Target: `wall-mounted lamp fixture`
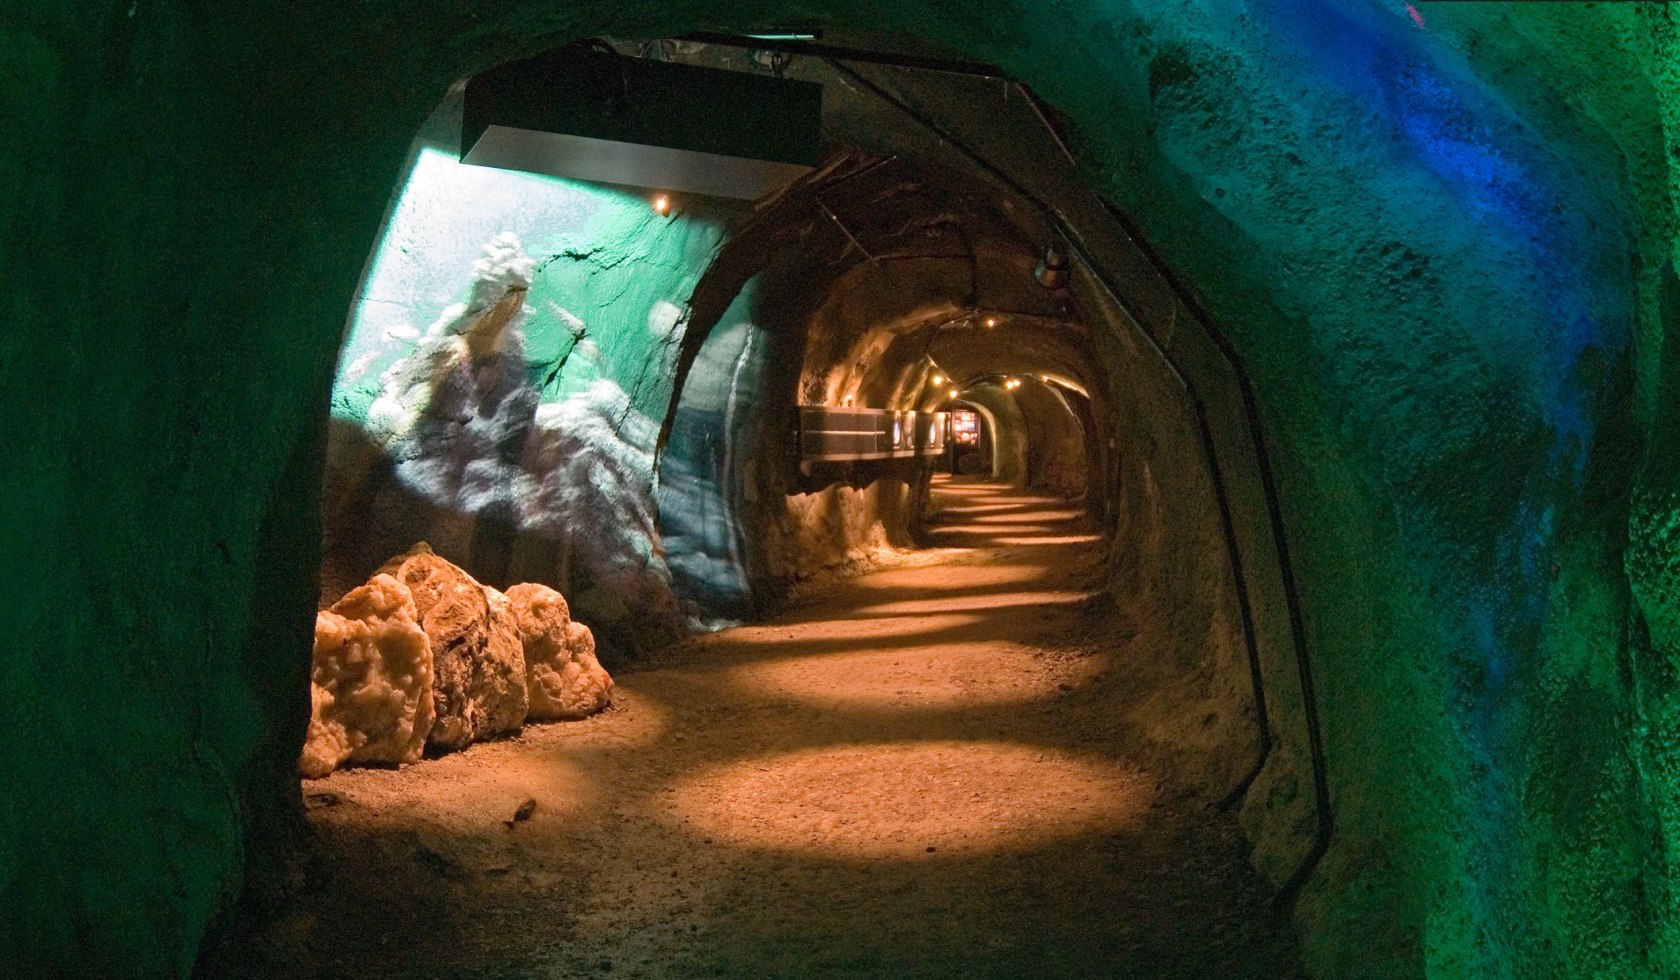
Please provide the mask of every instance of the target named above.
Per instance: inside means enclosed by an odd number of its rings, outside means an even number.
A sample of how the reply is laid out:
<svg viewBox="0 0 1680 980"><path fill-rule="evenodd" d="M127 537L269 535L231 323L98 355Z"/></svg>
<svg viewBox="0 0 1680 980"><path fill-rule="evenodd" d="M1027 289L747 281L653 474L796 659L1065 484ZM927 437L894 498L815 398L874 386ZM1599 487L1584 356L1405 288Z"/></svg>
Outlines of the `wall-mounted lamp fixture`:
<svg viewBox="0 0 1680 980"><path fill-rule="evenodd" d="M671 211L671 202L669 196L665 194L660 194L655 196L652 206L654 211L661 216L668 216Z"/></svg>
<svg viewBox="0 0 1680 980"><path fill-rule="evenodd" d="M931 383L935 385L939 385L943 383L944 377L940 374L937 373L932 376Z"/></svg>
<svg viewBox="0 0 1680 980"><path fill-rule="evenodd" d="M1034 278L1045 289L1057 289L1066 285L1068 274L1068 266L1065 258L1053 243L1047 246L1034 271Z"/></svg>
<svg viewBox="0 0 1680 980"><path fill-rule="evenodd" d="M996 327L998 322L997 318L988 316L984 320L984 326L989 329Z"/></svg>
<svg viewBox="0 0 1680 980"><path fill-rule="evenodd" d="M1004 387L1008 390L1013 390L1020 387L1022 382L1018 379L1010 378L1005 381Z"/></svg>

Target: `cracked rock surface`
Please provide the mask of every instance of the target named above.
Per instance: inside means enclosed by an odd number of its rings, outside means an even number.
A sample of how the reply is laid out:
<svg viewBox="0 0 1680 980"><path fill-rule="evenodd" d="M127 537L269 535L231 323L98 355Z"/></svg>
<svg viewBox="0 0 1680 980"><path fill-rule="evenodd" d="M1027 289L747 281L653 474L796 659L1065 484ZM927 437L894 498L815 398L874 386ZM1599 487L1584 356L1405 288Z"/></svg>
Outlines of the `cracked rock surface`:
<svg viewBox="0 0 1680 980"><path fill-rule="evenodd" d="M433 696L436 718L427 740L427 748L438 751L456 750L483 738L518 730L525 720L528 705L523 649L512 607L505 595L480 583L421 543L406 555L393 560L383 569L412 590L420 624L431 641L433 665Z"/></svg>

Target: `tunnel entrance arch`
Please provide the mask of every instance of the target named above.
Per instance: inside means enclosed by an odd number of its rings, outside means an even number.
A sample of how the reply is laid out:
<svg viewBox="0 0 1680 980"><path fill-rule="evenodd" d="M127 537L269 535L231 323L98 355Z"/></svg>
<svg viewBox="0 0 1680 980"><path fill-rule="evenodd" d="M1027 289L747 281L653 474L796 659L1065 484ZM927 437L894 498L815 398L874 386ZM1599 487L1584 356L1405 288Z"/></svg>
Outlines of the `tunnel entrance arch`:
<svg viewBox="0 0 1680 980"><path fill-rule="evenodd" d="M954 147L955 156L977 166L1000 184L1025 198L1050 216L1057 233L1070 243L1078 274L1074 287L1091 310L1103 310L1113 323L1130 327L1122 332L1121 357L1146 360L1153 357L1182 402L1198 438L1212 502L1218 513L1230 570L1240 592L1246 590L1247 575L1274 558L1283 587L1271 596L1274 606L1269 614L1274 624L1280 616L1299 627L1281 536L1266 533L1282 530L1273 493L1265 485L1269 480L1252 397L1229 349L1215 333L1202 337L1211 347L1190 355L1194 334L1184 330L1186 323L1202 323L1183 293L1172 293L1169 300L1174 336L1170 344L1150 331L1133 294L1119 288L1100 273L1100 257L1083 234L1090 229L1062 218L1060 209L1036 197L1034 191L964 143L961 128L943 126L924 110L907 112L919 127ZM1233 784L1230 796L1237 800L1263 770L1270 749L1292 744L1297 754L1315 755L1317 739L1308 676L1300 672L1305 660L1279 664L1283 658L1276 647L1267 647L1259 640L1258 612L1246 598L1236 602L1250 639L1251 672L1260 690L1262 675L1281 673L1287 681L1293 668L1308 696L1292 705L1262 693L1257 700L1262 718L1294 712L1303 723L1308 736L1295 740L1277 739L1278 725L1265 726L1261 764ZM1322 850L1328 829L1327 786L1321 765L1308 765L1299 758L1279 769L1290 770L1297 778L1309 770L1314 781L1319 831L1302 856L1293 841L1278 850L1303 858L1296 871L1285 875L1281 866L1270 869L1285 882L1285 897L1292 895ZM1158 520L1171 494L1162 492L1162 473L1146 470L1141 480L1124 482L1140 489L1138 514L1154 515L1141 520ZM835 67L871 96L904 112L904 99L880 79L871 79L841 65ZM1246 448L1239 428L1214 422L1221 412L1244 418L1249 425ZM1270 545L1271 552L1261 549L1259 559L1243 547L1244 535ZM1239 472L1260 486L1259 499L1236 499L1255 490L1255 483L1244 487L1232 475ZM1125 223L1111 211L1107 217L1120 229L1123 247L1137 247L1124 237ZM1261 512L1273 518L1269 527L1253 518ZM1213 383L1194 381L1199 371L1206 371ZM1029 101L1025 104L1037 117L1043 108ZM1139 573L1147 563L1137 562L1125 570ZM1117 507L1121 522L1126 521L1124 500ZM1221 398L1209 398L1208 388L1219 388ZM1302 642L1304 631L1294 629L1295 643ZM1262 654L1274 657L1272 664L1260 664ZM1201 356L1207 359L1196 368L1187 366ZM1157 547L1154 553L1158 557L1171 549ZM1101 343L1113 343L1113 337L1104 337Z"/></svg>
<svg viewBox="0 0 1680 980"><path fill-rule="evenodd" d="M1076 271L1073 293L1078 296L1080 305L1104 318L1110 329L1120 334L1099 336L1088 342L1109 345L1102 354L1114 360L1133 363L1146 362L1153 358L1157 363L1141 370L1160 372L1164 369L1168 384L1164 398L1158 393L1156 407L1176 402L1190 414L1203 456L1205 472L1197 477L1180 472L1176 478L1200 481L1210 491L1224 536L1231 585L1236 589L1235 602L1241 621L1240 635L1248 650L1249 672L1255 693L1255 712L1260 723L1259 762L1240 778L1232 778L1229 793L1233 799L1239 798L1252 779L1261 772L1277 736L1267 719L1277 714L1275 706L1266 702L1279 696L1275 691L1269 696L1262 678L1268 670L1276 675L1285 666L1282 656L1274 649L1272 653L1275 662L1268 666L1261 663L1263 644L1256 627L1247 582L1255 570L1252 566L1256 560L1248 555L1238 537L1246 533L1264 540L1266 533L1250 524L1241 526L1232 511L1231 492L1225 483L1231 473L1256 463L1256 457L1239 453L1231 458L1232 447L1217 445L1215 432L1230 432L1211 423L1209 405L1184 373L1184 367L1143 327L1129 296L1123 296L1104 276L1097 258L1082 231L1058 216L1061 212L1039 198L1032 189L971 149L950 129L927 117L926 113L909 109L902 95L889 91L888 86L905 81L901 78L869 78L838 60L824 62L828 71L848 81L858 99L908 117L913 131L921 134L920 139L942 144L948 160L977 168L987 180L1038 212L1041 220L1049 220L1055 239L1070 242ZM942 254L937 249L926 255L907 254L873 255L858 243L857 233L842 226L847 244L862 249L871 268L879 269L887 258L886 265L895 269L904 261L926 261L940 263L947 267L942 274L958 286L966 278L967 292L954 292L944 303L967 321L967 328L983 327L987 333L976 333L977 342L987 337L1001 337L1010 331L991 333L999 317L990 311L978 312L979 285L984 279L978 273L980 263L973 242L967 239L967 233L958 228L954 237L963 249ZM691 317L685 326L691 328L682 333L676 366L679 382L691 377L695 364L704 351L704 345L714 334L711 323L698 321ZM1126 501L1120 500L1107 505L1119 520L1131 519L1142 524L1160 524L1168 510L1159 495L1146 499L1139 497L1128 516ZM1032 329L1047 334L1068 328L1066 311L1031 311L1009 310L1003 317L1023 320ZM1113 212L1092 209L1099 203L1093 197L1085 201L1087 219L1105 228L1110 236L1109 247L1123 249L1132 245L1124 236L1125 226L1116 223ZM1286 893L1293 891L1308 872L1325 839L1322 832L1327 828L1326 811L1319 807L1320 831L1310 849L1301 859L1296 870L1286 877ZM812 386L812 379L805 379L805 387L811 394L832 397L838 389L833 386L854 388L867 379L854 372L849 381L842 372ZM905 336L888 333L869 348L871 356L878 358L896 356L907 366L910 362L904 359ZM1024 88L1019 88L1018 113L1037 126L1049 126L1049 116ZM923 308L913 315L921 327L926 328L934 317L950 312L923 297L919 299ZM1068 172L1049 182L1059 193L1077 195L1084 186ZM1111 453L1125 460L1124 450L1100 438L1085 441L1085 446L1103 455ZM1250 435L1254 434L1251 402L1240 399L1242 376L1236 374L1237 396L1224 402L1228 411L1234 405L1249 412ZM738 528L727 526L738 521L726 518L728 535L721 545L731 552L744 551L746 546L739 538ZM1083 387L1107 390L1113 387L1114 381L1086 373L1082 375ZM636 519L643 533L653 537L651 508L644 505ZM1151 562L1133 561L1119 566L1138 576L1150 576ZM1170 313L1176 323L1185 310L1181 295L1169 293ZM1071 369L1068 363L1056 363L1052 360L1028 365L1029 371ZM705 283L700 283L694 295L694 308L706 309ZM878 167L883 159L890 164L892 156L853 164L860 172ZM1025 261L1018 273L1028 272L1038 252L1037 242L1025 255ZM1227 356L1223 363L1227 370L1235 370L1235 361L1228 357L1229 352L1215 342L1211 350ZM584 337L573 337L572 346L562 357L575 356L584 346ZM1312 703L1310 697L1295 704L1295 709L1311 719ZM544 552L533 556L527 553L526 560L538 564L551 560L553 554ZM935 342L954 317L946 316L932 331ZM1311 766L1311 773L1322 791L1324 777L1321 766ZM842 224L825 203L819 200L824 217L837 224ZM857 345L837 347L832 356L855 354ZM752 349L750 341L743 339L735 364ZM949 218L942 217L924 227L932 229L951 225ZM901 399L911 393L904 389L902 378L891 393ZM1254 454L1262 451L1259 438L1252 438L1247 447ZM1103 410L1091 411L1093 429L1098 429ZM1157 545L1152 555L1156 562L1162 561L1167 551ZM1092 473L1107 474L1112 470L1093 461ZM1262 498L1269 501L1262 468L1259 484ZM672 415L667 414L662 440L670 436ZM1147 488L1161 476L1153 473L1150 478L1136 483ZM634 482L638 477L632 472L620 478L622 482ZM745 561L737 554L731 554L731 561L744 567ZM679 314L666 321L666 327L679 325ZM859 289L880 289L881 285L864 282ZM726 474L735 485L742 485L737 473ZM1025 461L1013 465L1025 477ZM994 421L991 430L994 435L1004 430ZM917 372L905 368L901 373L907 378ZM1138 412L1134 418L1150 417L1151 412ZM1011 472L998 474L1011 479L1018 474ZM1309 747L1315 743L1315 736L1304 740ZM1282 591L1286 601L1291 595L1287 587ZM1074 374L1080 375L1082 369L1072 364ZM1043 285L1026 286L1029 293ZM821 189L812 191L812 197L820 197ZM1010 453L1008 458L1023 457L1021 453ZM739 381L739 372L731 375L733 381ZM738 387L732 384L730 390L738 395ZM1324 793L1320 792L1317 800L1324 803ZM1046 236L1040 231L1037 240L1045 240ZM504 555L510 546L503 541ZM1275 523L1269 528L1275 532L1279 526ZM735 253L730 244L724 251ZM1267 510L1275 518L1275 507ZM1020 281L1031 282L1024 274ZM774 500L774 493L763 498ZM1033 336L1016 332L1015 336ZM1274 550L1281 541L1273 541ZM953 243L943 243L948 250ZM638 450L647 452L645 444ZM1105 500L1113 494L1103 493ZM767 431L760 427L759 436ZM996 458L1007 458L1001 452ZM1292 665L1299 670L1301 662ZM609 449L603 456L611 457ZM1147 260L1147 253L1139 253Z"/></svg>

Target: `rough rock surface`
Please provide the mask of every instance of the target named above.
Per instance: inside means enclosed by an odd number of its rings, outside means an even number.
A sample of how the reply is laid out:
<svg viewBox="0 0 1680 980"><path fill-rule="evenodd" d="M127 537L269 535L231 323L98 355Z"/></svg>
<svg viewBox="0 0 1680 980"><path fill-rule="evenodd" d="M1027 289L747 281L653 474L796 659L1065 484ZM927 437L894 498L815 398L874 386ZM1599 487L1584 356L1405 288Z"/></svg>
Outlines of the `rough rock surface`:
<svg viewBox="0 0 1680 980"><path fill-rule="evenodd" d="M298 767L304 776L320 779L345 762L411 763L419 760L434 718L431 646L418 622L415 601L409 589L395 578L383 574L351 592L330 609L317 613L313 659L311 719Z"/></svg>
<svg viewBox="0 0 1680 980"><path fill-rule="evenodd" d="M681 619L658 540L652 486L659 423L634 396L646 390L650 362L638 351L634 378L618 377L607 351L588 335L585 323L554 302L579 298L535 279L538 264L512 232L494 234L471 267L469 301L452 305L424 329L406 324L388 326L340 376L325 484L325 577L332 586L354 581L383 557L423 537L480 580L495 586L537 580L565 591L602 631L603 645L629 652L655 650L679 636ZM656 332L672 352L685 320L678 306L662 300L636 322L636 332ZM394 354L396 359L376 373L372 367ZM350 405L368 399L363 417ZM576 377L560 375L568 363Z"/></svg>
<svg viewBox="0 0 1680 980"><path fill-rule="evenodd" d="M523 651L512 610L505 595L482 585L456 566L433 553L423 541L408 553L392 560L380 571L394 576L412 590L420 624L430 639L433 655L433 699L436 716L426 746L445 751L462 748L474 741L519 729L525 718L528 704Z"/></svg>
<svg viewBox="0 0 1680 980"><path fill-rule="evenodd" d="M587 626L570 619L569 608L563 595L551 588L534 582L516 585L507 591L522 641L530 703L529 720L555 720L583 718L609 705L614 682L597 660L593 635Z"/></svg>

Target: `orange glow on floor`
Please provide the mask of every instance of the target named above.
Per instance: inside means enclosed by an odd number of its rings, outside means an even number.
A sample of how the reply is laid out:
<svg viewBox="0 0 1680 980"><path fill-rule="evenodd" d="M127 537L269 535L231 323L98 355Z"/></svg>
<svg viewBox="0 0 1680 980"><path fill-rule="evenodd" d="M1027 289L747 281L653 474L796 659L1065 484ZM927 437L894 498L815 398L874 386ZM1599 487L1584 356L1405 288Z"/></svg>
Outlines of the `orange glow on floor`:
<svg viewBox="0 0 1680 980"><path fill-rule="evenodd" d="M872 574L867 581L851 587L860 592L903 595L907 586L913 586L917 592L933 593L968 592L1004 585L1032 584L1041 581L1044 576L1044 566L1025 563L1013 563L1008 565L996 564L963 569L961 575L953 575L940 584L929 584L920 569L898 569Z"/></svg>
<svg viewBox="0 0 1680 980"><path fill-rule="evenodd" d="M1101 540L1101 536L1094 534L1078 534L1072 535L1004 536L990 537L988 544L1000 546L1043 546L1096 543Z"/></svg>
<svg viewBox="0 0 1680 980"><path fill-rule="evenodd" d="M668 796L669 819L688 829L736 846L855 859L944 858L1038 846L1060 839L1123 829L1138 824L1155 796L1154 782L1135 769L1057 751L1001 742L932 741L840 746L739 760L682 780Z"/></svg>
<svg viewBox="0 0 1680 980"><path fill-rule="evenodd" d="M856 639L908 641L921 636L931 637L952 629L973 624L981 618L974 612L952 612L919 615L886 622L880 620L832 619L799 622L796 629L784 624L758 627L736 627L731 634L731 645L744 647L787 646L792 648L811 647Z"/></svg>
<svg viewBox="0 0 1680 980"><path fill-rule="evenodd" d="M729 670L727 678L745 692L770 695L812 705L875 710L917 710L991 707L1049 701L1091 679L1102 667L1105 659L1093 656L1047 658L1024 646L993 644L982 651L969 644L953 643L921 648L780 659L753 663Z"/></svg>
<svg viewBox="0 0 1680 980"><path fill-rule="evenodd" d="M1065 591L1022 591L1005 595L943 596L933 599L892 601L857 607L851 614L856 617L895 615L922 615L941 612L1001 612L1011 610L1076 605L1087 600L1090 593Z"/></svg>

